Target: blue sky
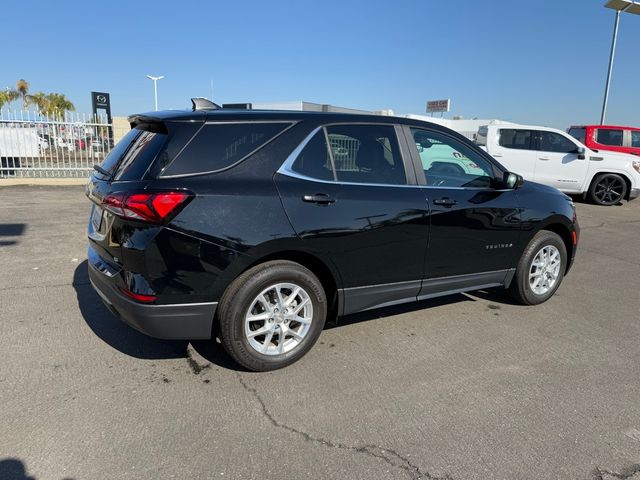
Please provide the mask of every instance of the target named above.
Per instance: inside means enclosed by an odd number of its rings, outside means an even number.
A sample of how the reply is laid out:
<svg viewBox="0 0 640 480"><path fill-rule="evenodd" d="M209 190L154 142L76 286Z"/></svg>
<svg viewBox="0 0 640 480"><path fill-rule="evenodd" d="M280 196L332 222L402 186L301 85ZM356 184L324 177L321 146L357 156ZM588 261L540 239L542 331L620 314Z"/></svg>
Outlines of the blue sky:
<svg viewBox="0 0 640 480"><path fill-rule="evenodd" d="M397 113L423 113L427 99L452 98L452 114L466 117L495 118L567 128L571 123L597 123L600 112L613 24L613 11L603 7L604 0L467 0L215 1L115 1L84 2L14 1L3 8L0 87L13 86L18 78L27 78L33 91L64 92L81 112L90 112L90 90L111 92L114 115L153 110L153 88L146 74L167 76L158 83L160 108L188 108L192 96L210 96L212 78L215 102L261 102L301 100L365 109L391 108ZM625 14L621 21L607 122L640 125L640 64L637 47L640 43L640 16Z"/></svg>

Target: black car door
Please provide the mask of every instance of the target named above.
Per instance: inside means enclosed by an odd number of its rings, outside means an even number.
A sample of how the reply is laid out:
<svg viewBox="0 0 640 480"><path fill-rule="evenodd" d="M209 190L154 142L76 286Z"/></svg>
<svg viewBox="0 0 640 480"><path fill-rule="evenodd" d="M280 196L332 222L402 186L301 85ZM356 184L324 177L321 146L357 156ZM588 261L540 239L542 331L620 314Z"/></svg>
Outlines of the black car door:
<svg viewBox="0 0 640 480"><path fill-rule="evenodd" d="M420 289L428 235L428 207L421 187L417 186L412 166L408 171L405 164L410 162L404 137L399 141L400 126L375 124L343 124L318 128L296 149L274 177L285 209L306 250L334 264L341 277L340 290L344 314L377 306L415 299Z"/></svg>
<svg viewBox="0 0 640 480"><path fill-rule="evenodd" d="M444 132L415 127L406 127L405 131L415 160L418 182L424 185L424 191L430 206L430 236L428 250L425 260L425 275L419 298L425 298L439 293L461 290L471 287L486 287L503 284L508 275L512 274L520 250L520 218L516 190L503 188L501 180L502 172L470 142L457 136Z"/></svg>

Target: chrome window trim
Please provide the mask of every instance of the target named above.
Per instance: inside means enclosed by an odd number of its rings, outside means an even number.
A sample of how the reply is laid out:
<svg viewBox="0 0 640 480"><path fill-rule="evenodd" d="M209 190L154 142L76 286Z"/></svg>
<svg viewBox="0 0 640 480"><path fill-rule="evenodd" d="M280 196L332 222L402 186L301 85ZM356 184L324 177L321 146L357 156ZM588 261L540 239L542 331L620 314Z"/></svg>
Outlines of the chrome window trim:
<svg viewBox="0 0 640 480"><path fill-rule="evenodd" d="M408 188L437 189L447 189L477 191L507 191L510 189L503 189L499 190L485 187L449 187L403 184L405 185L391 184L365 183L334 181L323 180L311 177L301 174L293 170L292 166L295 162L302 151L315 135L322 129L328 126L337 125L391 125L395 126L395 124L383 123L359 123L346 122L342 123L334 123L325 125L321 125L313 129L289 155L275 173L302 180L326 184L343 185L383 187ZM328 148L329 152L332 149Z"/></svg>
<svg viewBox="0 0 640 480"><path fill-rule="evenodd" d="M394 184L364 183L351 182L347 182L336 180L331 181L314 178L299 173L293 170L292 166L295 162L302 151L316 134L323 129L325 133L325 140L328 146L327 132L325 127L337 125L383 125L395 127L394 123L364 123L343 122L339 123L333 123L319 126L314 128L291 153L276 172L276 173L306 181L311 181L319 183L341 185L367 186L384 187L407 187L411 188L422 187L419 185L412 185L406 184L402 185ZM333 165L333 156L330 148L327 148ZM334 179L336 174L334 166Z"/></svg>

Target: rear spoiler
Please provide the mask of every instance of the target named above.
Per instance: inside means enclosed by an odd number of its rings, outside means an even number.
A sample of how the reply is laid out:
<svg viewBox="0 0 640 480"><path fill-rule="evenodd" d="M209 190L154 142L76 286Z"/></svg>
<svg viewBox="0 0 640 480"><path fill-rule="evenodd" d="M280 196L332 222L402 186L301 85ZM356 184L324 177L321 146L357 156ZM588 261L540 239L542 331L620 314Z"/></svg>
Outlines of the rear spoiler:
<svg viewBox="0 0 640 480"><path fill-rule="evenodd" d="M142 130L158 133L167 134L168 132L164 120L160 118L147 115L133 115L128 117L128 120L132 129L135 128Z"/></svg>

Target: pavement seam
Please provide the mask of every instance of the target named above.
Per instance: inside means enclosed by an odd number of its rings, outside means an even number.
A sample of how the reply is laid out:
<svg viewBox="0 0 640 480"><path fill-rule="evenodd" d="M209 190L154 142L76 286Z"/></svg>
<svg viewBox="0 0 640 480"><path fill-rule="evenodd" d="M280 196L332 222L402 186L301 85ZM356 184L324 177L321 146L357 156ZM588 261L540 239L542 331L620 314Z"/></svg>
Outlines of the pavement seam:
<svg viewBox="0 0 640 480"><path fill-rule="evenodd" d="M260 406L263 414L274 427L282 429L300 436L306 441L317 443L330 448L336 448L366 455L378 459L382 460L394 467L402 469L413 480L452 480L449 475L442 477L434 476L427 472L423 472L420 468L408 459L392 449L372 444L360 446L354 446L328 440L321 437L315 437L306 432L282 423L275 419L268 409L263 399L255 387L252 387L246 383L239 372L235 372L241 386L256 399Z"/></svg>

